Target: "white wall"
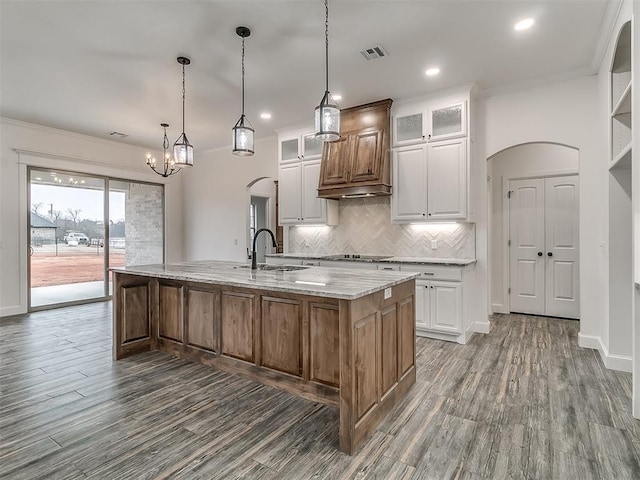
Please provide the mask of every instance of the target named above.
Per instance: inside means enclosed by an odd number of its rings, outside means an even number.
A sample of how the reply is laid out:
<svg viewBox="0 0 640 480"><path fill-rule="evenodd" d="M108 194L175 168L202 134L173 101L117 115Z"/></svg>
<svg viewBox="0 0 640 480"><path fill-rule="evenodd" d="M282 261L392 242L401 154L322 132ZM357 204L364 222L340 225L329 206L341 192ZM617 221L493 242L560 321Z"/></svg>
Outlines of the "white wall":
<svg viewBox="0 0 640 480"><path fill-rule="evenodd" d="M491 194L490 225L491 223L490 260L492 303L494 311L502 313L508 312L507 279L505 275L505 253L507 249L504 240L504 234L506 226L504 220L505 209L508 209L508 203L504 196L505 188L508 184L509 179L560 175L570 173L579 173L579 153L577 149L561 145L544 143L533 143L513 147L498 153L489 160Z"/></svg>
<svg viewBox="0 0 640 480"><path fill-rule="evenodd" d="M247 216L250 194L247 185L253 180L260 177L269 177L278 178L277 141L274 137L255 142L255 155L248 157L234 156L229 148L202 153L198 157L198 166L183 176L184 198L184 251L186 260L212 259L216 260L247 261Z"/></svg>
<svg viewBox="0 0 640 480"><path fill-rule="evenodd" d="M0 268L0 316L24 313L27 309L27 216L29 209L27 205L27 165L65 170L149 182L166 183L166 237L167 261L182 261L182 189L180 176L166 180L150 171L144 162L146 150L117 142L5 119L0 119ZM20 154L14 150L22 150Z"/></svg>
<svg viewBox="0 0 640 480"><path fill-rule="evenodd" d="M606 251L599 245L606 245L606 226L604 222L606 206L606 176L602 175L606 156L605 134L601 127L598 97L598 80L596 76L587 76L523 91L494 95L485 99L485 159L511 146L535 142L549 142L567 145L577 148L579 152L580 176L580 229L581 247L580 256L581 336L599 338L601 334L601 323L607 308L602 294L606 289L601 280Z"/></svg>

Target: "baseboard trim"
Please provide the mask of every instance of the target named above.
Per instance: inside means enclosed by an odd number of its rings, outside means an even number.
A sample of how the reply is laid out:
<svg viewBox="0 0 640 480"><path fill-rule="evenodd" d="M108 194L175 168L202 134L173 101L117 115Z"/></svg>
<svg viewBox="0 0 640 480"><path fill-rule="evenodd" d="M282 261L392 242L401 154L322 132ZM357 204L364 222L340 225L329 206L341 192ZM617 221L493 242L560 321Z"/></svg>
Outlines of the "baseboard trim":
<svg viewBox="0 0 640 480"><path fill-rule="evenodd" d="M474 322L470 330L473 332L485 334L489 334L490 332L490 322L486 321L488 322Z"/></svg>
<svg viewBox="0 0 640 480"><path fill-rule="evenodd" d="M4 307L0 308L0 317L5 317L22 314L26 313L26 309L23 306L19 305L15 305L17 306Z"/></svg>
<svg viewBox="0 0 640 480"><path fill-rule="evenodd" d="M579 333L578 338L578 343L580 347L598 350L605 367L609 369L631 373L633 364L631 357L612 354L610 354L608 350L602 342L601 337L589 336Z"/></svg>
<svg viewBox="0 0 640 480"><path fill-rule="evenodd" d="M501 304L492 304L493 312L496 313L506 314L510 313L508 309L505 305Z"/></svg>

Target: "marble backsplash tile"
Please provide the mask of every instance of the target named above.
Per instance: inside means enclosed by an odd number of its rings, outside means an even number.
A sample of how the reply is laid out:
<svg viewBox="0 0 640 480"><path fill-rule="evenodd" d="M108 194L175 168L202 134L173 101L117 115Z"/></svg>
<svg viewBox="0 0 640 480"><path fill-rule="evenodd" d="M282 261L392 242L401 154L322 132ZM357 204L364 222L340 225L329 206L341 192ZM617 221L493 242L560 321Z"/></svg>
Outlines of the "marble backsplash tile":
<svg viewBox="0 0 640 480"><path fill-rule="evenodd" d="M336 226L298 226L289 228L289 252L296 253L330 254L353 253L375 255L413 256L441 258L475 258L475 225L471 223L427 224L414 225L408 224L392 224L390 218L390 197L368 197L370 198L344 199L339 201L340 224ZM433 239L439 244L436 249L431 249Z"/></svg>

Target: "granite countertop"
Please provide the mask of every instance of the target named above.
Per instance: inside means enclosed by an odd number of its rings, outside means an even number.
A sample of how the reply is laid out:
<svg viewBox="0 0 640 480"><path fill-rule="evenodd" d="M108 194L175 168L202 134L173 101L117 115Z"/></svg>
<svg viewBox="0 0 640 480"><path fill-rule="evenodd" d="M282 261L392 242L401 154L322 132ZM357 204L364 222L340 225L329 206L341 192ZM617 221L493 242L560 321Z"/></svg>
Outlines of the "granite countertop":
<svg viewBox="0 0 640 480"><path fill-rule="evenodd" d="M252 271L244 263L215 261L199 261L171 264L142 265L112 268L114 272L176 280L251 288L341 299L353 300L418 277L418 273L379 271L369 271L337 268L309 267L301 270L287 271L262 270Z"/></svg>
<svg viewBox="0 0 640 480"><path fill-rule="evenodd" d="M462 266L472 265L477 259L440 258L426 257L409 257L391 256L380 259L354 258L327 258L333 255L327 254L288 253L286 254L267 254L266 257L300 259L318 260L335 261L344 261L368 263L406 263L410 264Z"/></svg>

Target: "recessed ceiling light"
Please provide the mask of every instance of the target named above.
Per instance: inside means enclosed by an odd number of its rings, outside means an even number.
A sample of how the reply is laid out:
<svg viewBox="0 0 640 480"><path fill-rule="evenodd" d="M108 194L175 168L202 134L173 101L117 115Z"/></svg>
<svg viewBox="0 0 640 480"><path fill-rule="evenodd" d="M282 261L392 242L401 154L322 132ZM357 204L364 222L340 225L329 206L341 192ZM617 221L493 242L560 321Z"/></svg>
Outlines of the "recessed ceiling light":
<svg viewBox="0 0 640 480"><path fill-rule="evenodd" d="M261 118L266 120L271 119L272 115L270 113L266 112L263 112L265 113L261 113L260 116Z"/></svg>
<svg viewBox="0 0 640 480"><path fill-rule="evenodd" d="M433 67L428 69L427 69L425 73L428 76L432 76L436 75L440 73L440 69L437 67Z"/></svg>
<svg viewBox="0 0 640 480"><path fill-rule="evenodd" d="M332 95L333 99L337 101L343 100L342 99L342 95L338 94L334 94L336 95Z"/></svg>
<svg viewBox="0 0 640 480"><path fill-rule="evenodd" d="M517 22L514 26L514 29L517 31L525 30L530 28L531 27L532 27L535 22L536 21L532 18L528 18Z"/></svg>

